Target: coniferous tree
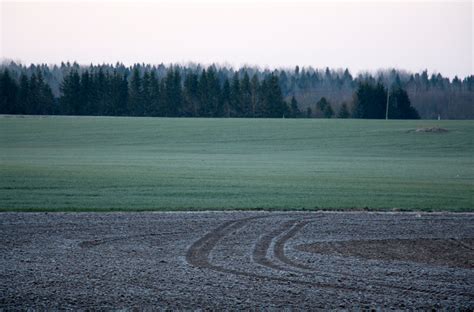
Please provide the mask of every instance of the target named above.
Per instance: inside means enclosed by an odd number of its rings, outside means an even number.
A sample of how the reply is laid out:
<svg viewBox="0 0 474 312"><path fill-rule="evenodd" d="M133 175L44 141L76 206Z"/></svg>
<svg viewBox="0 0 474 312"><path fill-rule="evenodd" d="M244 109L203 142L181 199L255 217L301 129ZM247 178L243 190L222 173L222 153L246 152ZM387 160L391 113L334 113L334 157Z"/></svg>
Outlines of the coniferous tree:
<svg viewBox="0 0 474 312"><path fill-rule="evenodd" d="M264 117L269 115L267 101L269 71L248 67L235 71L229 68L205 67L205 76L200 74L203 69L200 65L181 68L176 66L167 67L161 64L157 67L143 64L127 67L122 64L80 66L76 63L63 63L59 66L33 65L25 66L12 62L8 64L0 64L0 77L4 76L5 69L9 70L9 79L15 83L11 90L2 91L1 110L16 114L47 114L56 113L86 115L135 115L158 116L170 115L181 116L207 116ZM416 118L415 108L423 118L437 118L438 114L445 118L474 118L474 75L461 79L455 76L452 81L438 73L428 75L427 71L412 74L397 70L383 71L375 75L363 74L353 77L348 70L320 70L306 67L295 70L276 70L272 72L278 79L283 98L290 101L293 94L301 107L311 107L315 100L324 97L331 103L352 101L350 105L355 118L385 118L386 92L383 86L392 86L394 94L390 94L389 118ZM197 97L189 97L188 88L177 92L183 86L172 81L178 77L186 79L192 74L198 77ZM114 90L121 89L124 76L127 81L127 93L119 103ZM18 93L17 100L7 103L5 93ZM78 86L79 99L71 95L74 91L72 86ZM226 79L229 84L229 96L225 96L224 87ZM313 115L321 117L325 115L318 108ZM397 93L399 89L405 90L407 97ZM169 94L174 92L178 95L177 100ZM369 85L372 90L364 89L363 84ZM118 107L125 102L129 108ZM79 74L79 85L76 78L74 73ZM167 79L169 71L173 79ZM63 89L69 90L63 95ZM410 105L403 104L410 101Z"/></svg>
<svg viewBox="0 0 474 312"><path fill-rule="evenodd" d="M143 116L149 116L151 115L152 95L153 91L152 90L152 86L151 75L149 71L145 70L142 80L142 98L141 98L143 110Z"/></svg>
<svg viewBox="0 0 474 312"><path fill-rule="evenodd" d="M142 116L144 111L143 102L143 91L142 80L139 69L136 65L133 70L129 85L129 111L132 116Z"/></svg>
<svg viewBox="0 0 474 312"><path fill-rule="evenodd" d="M18 105L18 86L14 79L11 77L10 72L6 68L0 76L0 114L14 114Z"/></svg>
<svg viewBox="0 0 474 312"><path fill-rule="evenodd" d="M61 85L60 89L62 94L60 99L61 107L61 112L70 115L80 115L82 103L81 102L81 89L80 76L76 70L72 70L64 79ZM35 80L32 75L30 82L30 90L35 90Z"/></svg>
<svg viewBox="0 0 474 312"><path fill-rule="evenodd" d="M254 117L258 116L259 111L260 111L260 83L257 75L255 74L254 74L251 81L251 116Z"/></svg>
<svg viewBox="0 0 474 312"><path fill-rule="evenodd" d="M81 74L80 81L80 97L82 104L78 113L78 114L83 115L98 115L98 109L97 92L96 87L93 80L93 76L86 70Z"/></svg>
<svg viewBox="0 0 474 312"><path fill-rule="evenodd" d="M31 111L30 87L28 77L23 73L20 78L19 89L18 105L18 109L16 110L18 114L34 114Z"/></svg>
<svg viewBox="0 0 474 312"><path fill-rule="evenodd" d="M367 82L365 82L360 84L355 94L354 99L353 116L356 118L379 119L385 118L385 112L386 106L387 94L385 89L381 83L374 84Z"/></svg>
<svg viewBox="0 0 474 312"><path fill-rule="evenodd" d="M159 108L161 104L160 101L161 93L160 95L160 90L159 81L154 71L153 70L150 74L150 80L148 92L149 100L149 102L145 103L145 115L148 116L158 116L159 114L160 108Z"/></svg>
<svg viewBox="0 0 474 312"><path fill-rule="evenodd" d="M291 117L293 118L297 118L300 117L300 111L298 107L298 103L294 96L292 96L290 104L291 113Z"/></svg>
<svg viewBox="0 0 474 312"><path fill-rule="evenodd" d="M112 110L110 99L110 75L103 70L101 66L94 78L94 82L96 90L95 89L97 100L97 107L95 111L95 115L109 115Z"/></svg>
<svg viewBox="0 0 474 312"><path fill-rule="evenodd" d="M341 106L337 116L339 118L349 118L350 116L350 112L346 103L344 101Z"/></svg>
<svg viewBox="0 0 474 312"><path fill-rule="evenodd" d="M222 102L220 101L221 97L220 92L221 94L220 85L216 73L215 69L212 67L210 67L207 72L207 91L208 99L207 97L208 105L208 115L215 117L221 117L223 114Z"/></svg>
<svg viewBox="0 0 474 312"><path fill-rule="evenodd" d="M178 70L171 68L168 72L165 78L165 95L166 99L165 114L166 117L178 117L181 112L182 108L182 95L181 80L181 76Z"/></svg>
<svg viewBox="0 0 474 312"><path fill-rule="evenodd" d="M184 80L184 87L183 94L185 116L199 117L199 106L198 108L199 100L199 78L197 74L193 73L189 73Z"/></svg>
<svg viewBox="0 0 474 312"><path fill-rule="evenodd" d="M198 86L199 108L199 116L204 117L209 117L211 109L210 107L209 98L209 93L208 86L209 84L207 78L207 73L206 69L203 69L199 78L198 82Z"/></svg>
<svg viewBox="0 0 474 312"><path fill-rule="evenodd" d="M240 85L240 96L241 98L240 109L242 117L248 117L252 116L252 91L250 79L248 74L247 71L245 71L242 79Z"/></svg>
<svg viewBox="0 0 474 312"><path fill-rule="evenodd" d="M223 85L221 96L221 100L223 109L224 117L230 117L231 113L231 98L230 100L231 94L231 89L229 79L226 78Z"/></svg>
<svg viewBox="0 0 474 312"><path fill-rule="evenodd" d="M129 110L128 99L129 90L128 85L127 76L119 74L116 70L110 78L110 100L112 109L110 113L111 115L120 116L126 116L130 114Z"/></svg>
<svg viewBox="0 0 474 312"><path fill-rule="evenodd" d="M333 110L331 105L329 104L328 104L323 112L325 118L332 118L334 115L334 110Z"/></svg>
<svg viewBox="0 0 474 312"><path fill-rule="evenodd" d="M420 119L418 112L411 105L407 92L400 87L396 87L390 94L389 103L389 119Z"/></svg>
<svg viewBox="0 0 474 312"><path fill-rule="evenodd" d="M334 116L334 112L330 103L325 97L322 97L317 103L316 105L318 109L318 117L331 118Z"/></svg>
<svg viewBox="0 0 474 312"><path fill-rule="evenodd" d="M36 110L35 114L42 115L52 114L53 111L54 99L51 89L45 81L41 70L38 70L35 76L34 74L31 79L34 83L30 83L30 90L33 85L38 89L30 91L31 94L35 94L35 97L32 99L35 103Z"/></svg>
<svg viewBox="0 0 474 312"><path fill-rule="evenodd" d="M231 116L238 117L242 117L243 114L241 108L241 102L242 104L241 95L241 91L240 80L238 74L239 73L235 73L232 79L230 90L230 98Z"/></svg>
<svg viewBox="0 0 474 312"><path fill-rule="evenodd" d="M276 118L288 117L289 113L289 108L287 104L283 99L281 89L279 85L278 79L273 73L264 78L264 82L262 83L263 105L265 113L265 117Z"/></svg>

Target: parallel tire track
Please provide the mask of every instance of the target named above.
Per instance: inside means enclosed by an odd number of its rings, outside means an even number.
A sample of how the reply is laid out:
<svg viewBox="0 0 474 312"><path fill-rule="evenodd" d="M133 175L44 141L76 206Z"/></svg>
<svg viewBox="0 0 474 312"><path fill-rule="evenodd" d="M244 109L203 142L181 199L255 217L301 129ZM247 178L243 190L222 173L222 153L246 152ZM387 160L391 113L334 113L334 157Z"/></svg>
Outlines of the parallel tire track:
<svg viewBox="0 0 474 312"><path fill-rule="evenodd" d="M272 242L277 236L291 228L296 222L294 219L285 223L279 228L269 233L262 236L256 243L253 252L253 261L258 264L268 267L272 269L283 271L287 271L288 269L271 261L271 260L267 258L267 254L270 248Z"/></svg>
<svg viewBox="0 0 474 312"><path fill-rule="evenodd" d="M259 279L277 282L298 284L313 287L334 289L344 291L364 292L368 290L365 288L355 287L308 281L291 279L277 276L270 276L247 272L212 264L209 260L210 254L217 244L224 236L233 232L241 228L250 221L264 217L251 217L253 218L248 218L225 222L212 231L208 233L190 246L186 254L186 261L193 266L212 270L223 273L246 277L254 279Z"/></svg>
<svg viewBox="0 0 474 312"><path fill-rule="evenodd" d="M271 276L248 272L213 264L209 261L211 252L216 246L225 236L234 232L245 226L248 222L258 219L265 218L265 215L260 217L253 217L230 221L225 222L192 244L187 251L186 256L186 261L191 265L195 267L208 269L223 273L276 282L298 284L313 287L358 292L370 292L385 295L390 292L390 288L408 292L417 292L437 296L442 294L431 291L396 285L387 285L383 283L375 283L371 280L371 284L388 289L384 291L381 289L371 289L364 287L342 285L319 282L300 280L277 276ZM288 231L285 235L278 239L274 246L275 250L275 257L283 263L299 269L309 270L322 276L329 277L334 277L333 275L327 274L323 271L296 262L292 260L285 255L284 248L285 244L289 240L311 221L304 221L298 222L294 220L287 222L280 228L262 237L254 250L253 258L258 263L277 270L289 271L288 269L269 260L266 255L273 239L282 233ZM350 275L360 278L360 276L349 274ZM338 272L330 272L338 275ZM461 294L470 296L469 294Z"/></svg>

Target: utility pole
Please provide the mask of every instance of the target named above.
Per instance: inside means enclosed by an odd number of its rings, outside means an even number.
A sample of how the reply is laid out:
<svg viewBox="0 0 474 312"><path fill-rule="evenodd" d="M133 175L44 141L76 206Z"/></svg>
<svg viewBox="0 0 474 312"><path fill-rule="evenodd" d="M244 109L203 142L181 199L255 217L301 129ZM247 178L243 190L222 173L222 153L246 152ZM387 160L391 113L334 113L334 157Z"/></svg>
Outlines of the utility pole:
<svg viewBox="0 0 474 312"><path fill-rule="evenodd" d="M388 87L387 90L387 97L386 110L385 119L388 120L389 103L389 95L390 91Z"/></svg>

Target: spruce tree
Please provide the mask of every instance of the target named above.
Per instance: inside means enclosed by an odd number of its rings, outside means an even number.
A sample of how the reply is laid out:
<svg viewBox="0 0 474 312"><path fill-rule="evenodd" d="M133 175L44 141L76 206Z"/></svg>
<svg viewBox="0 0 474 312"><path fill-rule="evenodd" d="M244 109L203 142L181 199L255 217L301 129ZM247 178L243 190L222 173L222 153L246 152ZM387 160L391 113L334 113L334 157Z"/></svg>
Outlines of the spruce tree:
<svg viewBox="0 0 474 312"><path fill-rule="evenodd" d="M16 82L12 77L6 68L1 75L0 73L0 114L12 114L16 113L18 102L18 86Z"/></svg>
<svg viewBox="0 0 474 312"><path fill-rule="evenodd" d="M254 74L251 81L251 116L253 117L257 117L259 113L260 109L260 82L257 75L255 74Z"/></svg>
<svg viewBox="0 0 474 312"><path fill-rule="evenodd" d="M300 117L300 111L298 107L298 103L295 97L293 96L292 96L290 104L291 113L291 117L293 118L297 118Z"/></svg>
<svg viewBox="0 0 474 312"><path fill-rule="evenodd" d="M264 78L264 84L262 84L263 101L263 105L265 108L265 117L276 118L288 117L289 113L289 108L287 104L283 99L283 97L279 83L278 77L276 77L273 73Z"/></svg>
<svg viewBox="0 0 474 312"><path fill-rule="evenodd" d="M81 91L80 76L76 70L72 70L64 79L62 83L60 88L61 92L60 102L61 106L60 111L65 114L72 115L79 115L81 111L81 105L82 107L81 98ZM33 92L36 88L36 80L33 75L30 81L30 91L33 95Z"/></svg>
<svg viewBox="0 0 474 312"><path fill-rule="evenodd" d="M344 101L341 106L337 116L337 118L348 118L350 117L350 113L347 105Z"/></svg>
<svg viewBox="0 0 474 312"><path fill-rule="evenodd" d="M158 116L159 114L161 102L160 104L160 96L161 98L160 90L159 81L157 77L156 76L155 71L150 72L150 86L148 91L149 95L149 103L146 103L146 115L149 116Z"/></svg>
<svg viewBox="0 0 474 312"><path fill-rule="evenodd" d="M375 85L369 82L362 82L359 86L355 93L354 97L353 116L356 118L381 119L385 118L385 114L387 97L387 93L385 89L381 83Z"/></svg>
<svg viewBox="0 0 474 312"><path fill-rule="evenodd" d="M231 116L231 98L230 100L231 94L231 89L229 79L226 78L223 85L222 90L221 96L221 100L223 108L224 116L227 117L227 118Z"/></svg>
<svg viewBox="0 0 474 312"><path fill-rule="evenodd" d="M411 106L411 103L407 93L405 90L399 87L395 87L390 94L389 103L389 116L388 114L389 119L419 119L420 117L416 109Z"/></svg>
<svg viewBox="0 0 474 312"><path fill-rule="evenodd" d="M165 78L165 88L166 106L164 110L166 117L178 117L182 110L182 95L181 80L181 76L178 69L170 68Z"/></svg>
<svg viewBox="0 0 474 312"><path fill-rule="evenodd" d="M29 80L27 76L23 73L20 77L19 90L18 104L18 108L17 113L22 114L32 114L31 109L31 105Z"/></svg>
<svg viewBox="0 0 474 312"><path fill-rule="evenodd" d="M235 73L233 76L230 89L230 106L231 116L238 117L242 117L243 113L241 107L242 100L241 91L240 81L238 73Z"/></svg>
<svg viewBox="0 0 474 312"><path fill-rule="evenodd" d="M248 117L252 116L252 91L250 79L248 74L247 71L245 71L242 79L240 84L241 102L240 104L241 106L242 117Z"/></svg>
<svg viewBox="0 0 474 312"><path fill-rule="evenodd" d="M142 80L138 66L135 66L132 73L129 86L129 111L132 116L139 116L143 115L143 91Z"/></svg>
<svg viewBox="0 0 474 312"><path fill-rule="evenodd" d="M195 73L189 73L184 80L184 88L183 93L184 107L185 115L187 116L198 117L199 111L199 106L198 108L199 100L199 76Z"/></svg>
<svg viewBox="0 0 474 312"><path fill-rule="evenodd" d="M223 114L222 102L220 100L220 95L221 91L220 88L220 84L217 77L216 71L214 67L210 67L207 71L207 89L209 110L208 111L209 116L217 117L221 117Z"/></svg>

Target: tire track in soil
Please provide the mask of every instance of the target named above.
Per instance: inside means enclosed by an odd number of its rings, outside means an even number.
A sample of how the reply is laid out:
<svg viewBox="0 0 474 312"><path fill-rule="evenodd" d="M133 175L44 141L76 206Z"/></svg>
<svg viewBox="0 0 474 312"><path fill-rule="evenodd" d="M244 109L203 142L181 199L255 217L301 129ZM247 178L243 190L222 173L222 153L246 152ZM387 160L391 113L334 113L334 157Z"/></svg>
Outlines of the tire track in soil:
<svg viewBox="0 0 474 312"><path fill-rule="evenodd" d="M391 292L378 289L371 289L362 287L342 285L291 279L277 276L270 276L238 270L213 264L209 260L210 254L219 242L227 235L243 227L249 222L257 219L266 218L266 216L261 216L229 221L225 222L192 244L188 249L185 257L187 262L191 265L195 267L213 270L218 272L251 278L284 283L292 283L306 286L356 292L369 292L384 295ZM272 232L264 237L257 252L257 258L264 265L274 269L288 271L288 269L274 263L265 257L272 240L270 236L276 237L286 230L291 229L275 243L275 255L279 260L288 265L301 269L306 269L325 277L334 278L334 275L326 274L323 271L295 262L287 257L284 252L284 247L287 241L311 221L304 221L297 223L293 220L286 223L279 229ZM388 285L380 283L373 283L374 279L370 284L384 288L400 290L404 292L414 292L427 294L433 296L444 296L447 294L433 291L395 285ZM342 275L360 278L360 276L352 274L344 274ZM456 294L459 295L473 297L469 294ZM330 272L336 275L341 275L341 273L335 272Z"/></svg>
<svg viewBox="0 0 474 312"><path fill-rule="evenodd" d="M186 254L186 261L191 265L195 267L213 270L218 272L256 279L262 279L276 282L291 283L320 288L326 288L346 291L363 292L367 291L376 292L375 290L369 290L365 288L346 286L317 282L298 280L275 276L270 276L237 270L212 264L209 260L210 253L218 243L224 236L233 232L243 227L250 221L265 217L252 217L232 221L228 221L222 224L212 231L208 233L190 246Z"/></svg>
<svg viewBox="0 0 474 312"><path fill-rule="evenodd" d="M287 233L277 240L274 247L275 253L275 257L282 262L290 266L295 267L300 269L314 271L314 268L294 261L287 257L284 250L286 243L294 236L305 226L311 221L302 221L293 226Z"/></svg>
<svg viewBox="0 0 474 312"><path fill-rule="evenodd" d="M468 250L473 251L474 251L474 248L472 247L467 243L466 243L459 239L452 238L449 240L457 244L461 247Z"/></svg>
<svg viewBox="0 0 474 312"><path fill-rule="evenodd" d="M262 279L272 281L287 283L292 283L315 287L336 289L350 291L366 291L362 289L314 282L313 282L283 278L285 277L270 276L247 272L215 265L209 262L209 257L211 252L220 240L226 235L241 228L250 221L263 217L253 217L225 222L212 231L208 233L190 246L186 254L186 261L191 265L195 267L213 270L218 272L257 279Z"/></svg>
<svg viewBox="0 0 474 312"><path fill-rule="evenodd" d="M285 223L279 228L269 233L262 236L256 243L254 248L252 257L254 262L272 269L283 271L293 271L284 267L273 262L267 258L267 254L272 242L275 238L283 233L292 227L297 221L296 220L292 220Z"/></svg>
<svg viewBox="0 0 474 312"><path fill-rule="evenodd" d="M275 246L275 257L280 261L290 266L300 269L307 270L313 273L317 273L318 276L322 277L333 278L338 275L345 277L350 277L358 279L362 279L362 276L356 274L346 273L343 274L335 271L322 271L313 267L297 262L287 257L284 250L286 243L292 238L305 226L312 221L304 221L294 225L288 232L276 241ZM402 291L427 293L433 295L446 295L446 293L442 293L416 288L412 286L408 287L397 285L387 285L385 280L377 278L371 278L368 282L375 286L400 290ZM467 293L452 293L448 295L460 295L474 298L474 295ZM461 243L460 241L456 240L456 242Z"/></svg>

